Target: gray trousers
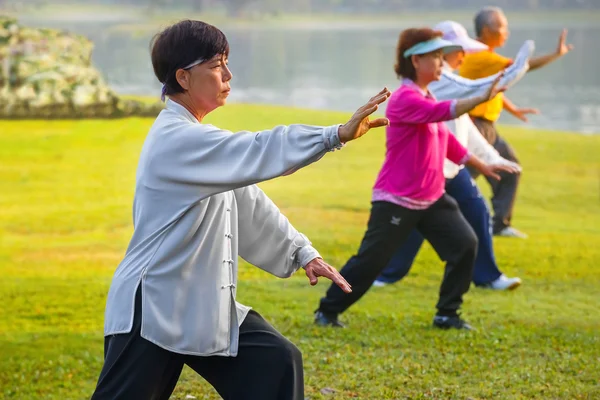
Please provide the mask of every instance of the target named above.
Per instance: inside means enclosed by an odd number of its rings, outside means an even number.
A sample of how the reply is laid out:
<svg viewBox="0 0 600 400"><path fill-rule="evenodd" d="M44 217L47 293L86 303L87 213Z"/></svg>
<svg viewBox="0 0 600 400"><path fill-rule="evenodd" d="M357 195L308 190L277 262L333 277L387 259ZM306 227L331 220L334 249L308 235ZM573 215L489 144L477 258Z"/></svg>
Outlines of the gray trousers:
<svg viewBox="0 0 600 400"><path fill-rule="evenodd" d="M304 389L302 356L300 351L257 313L251 310L240 327L238 356L234 357L213 356L209 357L189 356L168 351L140 337L141 318L140 291L136 296L136 306L133 329L130 333L114 335L105 338L105 360L92 400L165 400L170 398L185 363L212 385L224 400L304 400Z"/></svg>
<svg viewBox="0 0 600 400"><path fill-rule="evenodd" d="M506 227L511 225L513 210L520 178L520 174L513 174L500 172L501 180L497 181L491 178L485 177L492 189L492 195L491 202L494 213L493 218L493 233L496 234ZM494 122L481 118L474 118L473 121L476 126L489 143L497 150L502 157L511 161L518 163L518 160L512 147L498 134ZM468 169L474 179L478 177L479 173L471 168Z"/></svg>

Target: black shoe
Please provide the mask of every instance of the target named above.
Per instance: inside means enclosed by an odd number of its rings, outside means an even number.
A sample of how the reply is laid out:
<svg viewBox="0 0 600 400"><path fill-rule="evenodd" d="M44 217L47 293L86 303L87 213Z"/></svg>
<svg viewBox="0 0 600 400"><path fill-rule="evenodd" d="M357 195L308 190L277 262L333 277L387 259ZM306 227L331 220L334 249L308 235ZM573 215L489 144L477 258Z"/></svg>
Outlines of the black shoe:
<svg viewBox="0 0 600 400"><path fill-rule="evenodd" d="M476 330L465 321L458 316L442 316L436 315L433 320L433 325L438 328L445 329L449 329L451 328L469 330Z"/></svg>
<svg viewBox="0 0 600 400"><path fill-rule="evenodd" d="M345 326L338 319L338 314L326 314L318 310L315 314L314 324L321 326L330 326L338 328L344 328Z"/></svg>

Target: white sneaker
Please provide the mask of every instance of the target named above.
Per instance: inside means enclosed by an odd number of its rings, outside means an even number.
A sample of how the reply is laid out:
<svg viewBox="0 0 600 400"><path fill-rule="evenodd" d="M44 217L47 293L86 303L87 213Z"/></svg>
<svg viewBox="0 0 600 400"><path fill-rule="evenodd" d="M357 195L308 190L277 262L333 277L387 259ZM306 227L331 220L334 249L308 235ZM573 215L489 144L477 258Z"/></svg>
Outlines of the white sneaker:
<svg viewBox="0 0 600 400"><path fill-rule="evenodd" d="M513 290L520 286L522 282L520 278L516 277L512 278L508 278L503 274L497 279L493 281L486 285L486 287L495 290Z"/></svg>
<svg viewBox="0 0 600 400"><path fill-rule="evenodd" d="M388 285L388 283L383 281L375 280L372 285L374 287L383 287Z"/></svg>
<svg viewBox="0 0 600 400"><path fill-rule="evenodd" d="M511 237L520 238L524 239L528 237L526 234L510 226L503 228L500 232L499 232L495 234L496 236Z"/></svg>

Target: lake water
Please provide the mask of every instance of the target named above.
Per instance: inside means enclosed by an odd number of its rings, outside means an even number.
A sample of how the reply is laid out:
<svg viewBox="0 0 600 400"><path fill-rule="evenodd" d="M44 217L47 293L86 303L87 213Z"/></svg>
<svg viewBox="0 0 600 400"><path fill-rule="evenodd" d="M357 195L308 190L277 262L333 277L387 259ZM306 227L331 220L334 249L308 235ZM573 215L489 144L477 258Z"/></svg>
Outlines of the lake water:
<svg viewBox="0 0 600 400"><path fill-rule="evenodd" d="M318 26L269 29L255 28L223 28L231 44L230 65L234 75L230 101L275 104L331 110L352 111L384 86L394 90L398 85L393 68L398 33L406 26L347 25ZM518 106L539 108L542 114L530 118L529 126L586 133L600 133L600 80L598 72L600 48L600 26L569 26L569 41L576 49L565 57L542 69L530 73L506 94ZM65 22L43 23L36 21L35 25L57 26L84 34L95 42L94 63L104 74L108 82L118 93L159 96L160 86L153 74L149 57L149 42L153 32L133 33L129 30L111 29L111 22ZM532 25L523 24L511 27L511 37L500 53L513 57L524 40L531 39L536 42L536 55L555 50L561 26L538 21ZM500 122L525 125L505 112Z"/></svg>

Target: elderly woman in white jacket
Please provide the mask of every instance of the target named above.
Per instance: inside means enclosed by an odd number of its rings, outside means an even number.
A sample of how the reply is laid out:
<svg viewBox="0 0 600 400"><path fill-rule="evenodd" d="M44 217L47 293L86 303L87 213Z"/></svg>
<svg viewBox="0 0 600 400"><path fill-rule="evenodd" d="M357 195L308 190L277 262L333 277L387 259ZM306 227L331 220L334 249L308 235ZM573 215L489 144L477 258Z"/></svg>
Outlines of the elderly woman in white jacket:
<svg viewBox="0 0 600 400"><path fill-rule="evenodd" d="M447 193L456 200L463 215L478 235L478 251L472 279L475 285L495 290L509 290L517 288L521 283L520 277L509 278L500 271L495 258L492 239L489 210L475 183L466 169L446 160L444 170ZM444 21L433 28L443 32L444 38L463 48L445 55L445 67L441 80L431 83L428 88L438 100L460 99L475 96L484 92L498 75L476 80L465 79L452 72L460 66L465 51L487 51L486 46L468 37L466 29L461 25L453 21ZM503 164L509 165L520 171L519 165L503 158L499 154L485 139L467 114L447 123L450 129L461 143L472 153L490 165ZM374 286L381 286L399 281L408 273L424 240L418 232L413 231L405 244L397 252L375 282ZM522 46L513 65L506 69L499 85L509 87L515 83L525 75L529 68L528 62L534 50L533 41L526 41Z"/></svg>
<svg viewBox="0 0 600 400"><path fill-rule="evenodd" d="M285 279L303 266L312 286L321 276L331 279L347 293L352 290L335 268L325 263L306 237L295 229L268 197L254 184L290 173L315 161L372 128L387 125L387 118L369 121L368 117L390 94L386 88L356 112L347 124L324 127L301 125L283 126L255 133L248 132L232 133L201 122L206 115L227 101L232 75L226 63L229 49L225 35L217 28L202 22L187 20L169 27L154 38L151 57L155 75L163 85L163 95L170 98L151 128L142 149L137 171L133 213L134 232L124 258L116 270L107 298L105 321L105 358L93 399L169 399L185 363L209 382L224 399L304 400L302 357L297 348L250 308L236 302L238 256L274 275Z"/></svg>

